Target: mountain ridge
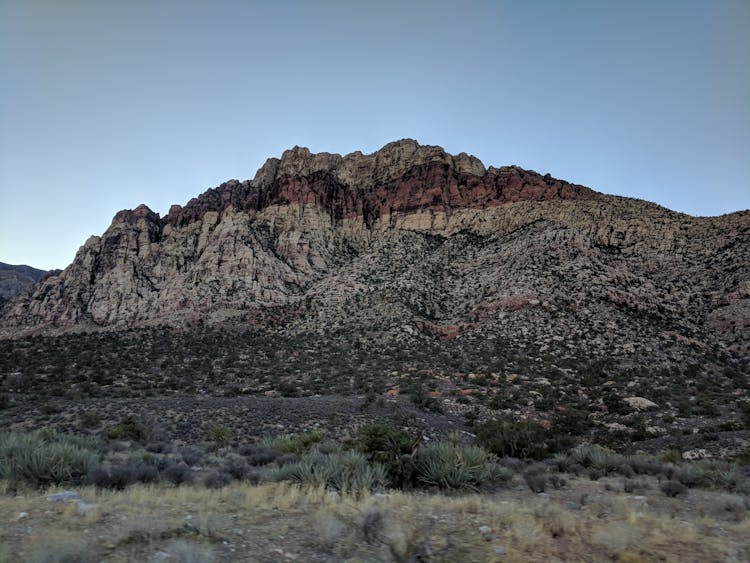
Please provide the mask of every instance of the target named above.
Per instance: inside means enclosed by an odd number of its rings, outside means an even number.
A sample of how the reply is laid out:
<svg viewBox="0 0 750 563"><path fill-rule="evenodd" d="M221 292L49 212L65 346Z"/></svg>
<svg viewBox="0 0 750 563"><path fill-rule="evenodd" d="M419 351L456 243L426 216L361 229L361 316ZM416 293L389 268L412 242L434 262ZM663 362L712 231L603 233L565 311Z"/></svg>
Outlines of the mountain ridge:
<svg viewBox="0 0 750 563"><path fill-rule="evenodd" d="M251 181L229 181L160 216L144 205L119 212L103 235L89 238L68 268L47 278L3 307L0 323L2 337L153 326L250 325L288 331L374 331L390 339L406 326L418 333L438 337L487 332L564 348L593 331L589 347L601 353L614 345L626 357L630 348L652 352L662 333L672 333L714 349L739 354L747 350L750 309L750 217L747 211L716 217L691 217L647 202L609 195L517 167L488 167L465 153L453 156L438 148L402 139L366 156L356 152L343 156L296 147L266 161Z"/></svg>
<svg viewBox="0 0 750 563"><path fill-rule="evenodd" d="M43 270L38 269L27 265L13 265L0 262L0 306L28 287L33 285L47 273Z"/></svg>

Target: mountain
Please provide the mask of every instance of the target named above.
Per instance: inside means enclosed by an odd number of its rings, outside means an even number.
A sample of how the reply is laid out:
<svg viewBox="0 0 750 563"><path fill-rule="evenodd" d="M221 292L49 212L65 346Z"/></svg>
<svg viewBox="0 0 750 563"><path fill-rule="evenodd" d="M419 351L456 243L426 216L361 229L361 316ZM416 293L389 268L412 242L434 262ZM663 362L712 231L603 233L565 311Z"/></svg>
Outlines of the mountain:
<svg viewBox="0 0 750 563"><path fill-rule="evenodd" d="M608 195L515 166L491 168L465 153L450 155L440 148L404 140L388 144L372 155L313 153L298 146L266 162L251 181L229 181L160 216L144 205L118 213L104 234L89 238L66 269L52 274L5 306L0 321L3 337L159 326L264 327L289 334L350 332L387 340L425 336L450 339L466 335L499 337L524 346L565 355L585 352L637 363L707 354L743 359L750 351L750 211L715 217L691 217L642 201Z"/></svg>
<svg viewBox="0 0 750 563"><path fill-rule="evenodd" d="M49 273L0 308L0 406L0 426L25 428L43 423L69 430L92 410L113 422L129 414L147 421L153 412L173 439L200 440L212 420L227 422L239 437L322 427L337 436L368 421L387 422L435 437L493 420L535 422L544 426L550 453L584 441L652 453L675 447L689 456L738 457L750 452L750 211L715 217L690 217L647 202L609 195L517 167L486 168L475 158L402 139L370 155L313 154L299 146L265 162L252 181L229 181L160 216L143 205L117 213L107 231L86 241L66 270Z"/></svg>
<svg viewBox="0 0 750 563"><path fill-rule="evenodd" d="M20 292L36 283L46 272L32 267L24 265L11 265L0 262L0 306Z"/></svg>

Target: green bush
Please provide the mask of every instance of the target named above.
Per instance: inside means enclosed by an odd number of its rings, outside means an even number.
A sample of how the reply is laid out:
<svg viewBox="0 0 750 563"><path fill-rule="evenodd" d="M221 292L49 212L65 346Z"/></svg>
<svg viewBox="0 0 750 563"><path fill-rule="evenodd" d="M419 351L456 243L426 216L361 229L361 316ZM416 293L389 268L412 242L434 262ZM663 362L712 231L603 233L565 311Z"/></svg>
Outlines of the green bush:
<svg viewBox="0 0 750 563"><path fill-rule="evenodd" d="M228 426L220 424L213 424L210 429L209 432L211 439L216 445L218 447L222 447L226 446L230 443L232 436L232 431Z"/></svg>
<svg viewBox="0 0 750 563"><path fill-rule="evenodd" d="M532 421L515 420L510 418L502 418L488 421L480 425L477 429L477 439L479 444L490 452L501 457L514 457L540 459L544 458L549 450L545 441L546 433L543 427Z"/></svg>
<svg viewBox="0 0 750 563"><path fill-rule="evenodd" d="M7 480L14 486L23 483L40 488L52 484L77 483L99 463L99 455L88 446L86 441L46 430L31 433L9 433L0 435L0 478Z"/></svg>
<svg viewBox="0 0 750 563"><path fill-rule="evenodd" d="M688 492L688 488L684 485L676 481L668 480L663 482L660 486L660 490L670 497L676 497L680 495L686 494Z"/></svg>
<svg viewBox="0 0 750 563"><path fill-rule="evenodd" d="M298 434L286 434L264 439L262 445L273 449L283 454L302 454L310 450L313 445L320 444L324 439L323 433L318 430L314 430Z"/></svg>
<svg viewBox="0 0 750 563"><path fill-rule="evenodd" d="M414 461L417 484L424 487L436 487L442 489L465 490L472 490L476 491L489 482L494 474L493 461L489 453L481 447L461 445L453 442L445 442L429 445L416 452Z"/></svg>
<svg viewBox="0 0 750 563"><path fill-rule="evenodd" d="M569 452L568 456L572 464L579 464L585 467L595 469L605 473L611 472L616 470L628 461L628 458L609 449L595 444L578 446Z"/></svg>
<svg viewBox="0 0 750 563"><path fill-rule="evenodd" d="M383 465L387 473L389 485L396 488L401 488L413 479L414 469L412 451L414 446L413 441L406 433L395 427L383 424L370 424L359 428L359 438L357 442L358 449L367 455L370 460Z"/></svg>
<svg viewBox="0 0 750 563"><path fill-rule="evenodd" d="M120 423L110 428L106 436L111 440L144 440L147 436L147 429L139 423L133 415L129 415L123 419Z"/></svg>
<svg viewBox="0 0 750 563"><path fill-rule="evenodd" d="M87 412L82 412L79 416L80 427L89 429L98 427L101 423L101 419L97 412L93 411L85 411Z"/></svg>
<svg viewBox="0 0 750 563"><path fill-rule="evenodd" d="M331 453L324 453L314 450L304 455L299 461L283 465L275 473L272 478L277 481L287 481L310 486L324 486L342 492L356 493L381 487L385 485L386 479L386 472L382 465L375 463L369 464L363 453L352 451L342 451Z"/></svg>
<svg viewBox="0 0 750 563"><path fill-rule="evenodd" d="M663 461L669 463L677 464L682 460L682 456L680 450L675 448L673 448L662 452L659 457Z"/></svg>

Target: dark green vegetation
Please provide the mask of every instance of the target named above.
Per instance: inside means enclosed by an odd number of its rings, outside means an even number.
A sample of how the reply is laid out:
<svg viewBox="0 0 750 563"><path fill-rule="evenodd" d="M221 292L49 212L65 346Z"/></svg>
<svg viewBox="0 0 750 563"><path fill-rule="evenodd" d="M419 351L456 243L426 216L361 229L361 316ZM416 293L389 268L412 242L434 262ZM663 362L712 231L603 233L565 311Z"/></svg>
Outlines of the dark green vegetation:
<svg viewBox="0 0 750 563"><path fill-rule="evenodd" d="M23 422L34 427L46 425L64 430L100 432L103 426L113 439L140 439L143 430L124 419L149 404L156 418L146 421L151 428L167 426L170 438L205 438L207 429L189 421L198 400L230 401L245 398L286 397L300 401L297 418L277 421L290 433L305 425L306 401L326 396L361 400L362 422L383 422L444 436L451 427L489 436L487 446L496 455L542 458L583 443L599 443L623 450L708 449L713 456L732 457L746 455L750 424L747 366L720 352L696 350L691 358L676 354L671 362L647 364L647 359L575 356L552 348L544 351L475 333L447 340L422 334L393 341L341 332L295 336L280 332L197 329L188 332L155 329L116 333L97 333L0 341L0 422L6 425ZM238 416L209 418L205 423L215 427L212 439L219 445L247 439L248 431L238 407ZM352 423L351 416L333 406L323 424L330 432ZM625 402L626 397L645 397L658 406L640 411ZM172 425L158 418L174 410ZM386 391L399 389L399 397L386 396ZM395 459L383 460L387 468Z"/></svg>
<svg viewBox="0 0 750 563"><path fill-rule="evenodd" d="M687 495L690 488L713 489L746 496L750 495L750 466L715 460L680 462L665 461L670 456L624 455L600 446L580 446L538 462L510 457L499 457L487 450L488 440L480 438L472 443L455 433L443 441L422 445L402 430L384 425L367 425L359 428L357 438L344 442L331 441L319 432L271 437L253 445L231 446L208 442L187 447L169 443L141 444L64 435L45 429L30 433L7 433L0 435L0 479L6 480L11 488L41 488L51 485L93 485L100 488L123 489L135 483L201 484L209 488L222 487L234 481L259 482L286 481L303 485L321 486L344 494L388 489L442 491L489 491L507 486L518 473L534 493L565 487L570 476L597 480L605 476L621 476L623 490L632 491L650 487L637 479L658 478L660 490L668 496Z"/></svg>

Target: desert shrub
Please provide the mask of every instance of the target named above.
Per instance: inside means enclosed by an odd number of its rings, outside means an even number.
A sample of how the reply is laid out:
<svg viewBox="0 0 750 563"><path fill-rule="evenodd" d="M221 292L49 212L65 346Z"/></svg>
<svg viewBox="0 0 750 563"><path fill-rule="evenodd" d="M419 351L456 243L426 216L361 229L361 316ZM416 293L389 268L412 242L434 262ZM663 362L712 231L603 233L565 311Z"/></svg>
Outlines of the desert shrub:
<svg viewBox="0 0 750 563"><path fill-rule="evenodd" d="M413 480L414 472L414 464L412 455L413 442L405 432L392 426L381 424L370 424L360 428L357 446L372 461L382 464L385 468L390 486L400 488Z"/></svg>
<svg viewBox="0 0 750 563"><path fill-rule="evenodd" d="M637 455L627 457L627 463L637 475L650 475L655 476L662 475L670 466L651 456Z"/></svg>
<svg viewBox="0 0 750 563"><path fill-rule="evenodd" d="M138 482L145 483L152 483L158 481L159 477L159 473L158 469L154 466L145 463L141 463L135 466L136 479Z"/></svg>
<svg viewBox="0 0 750 563"><path fill-rule="evenodd" d="M231 482L232 476L224 472L212 471L203 478L203 483L206 488L214 489L221 488L227 485Z"/></svg>
<svg viewBox="0 0 750 563"><path fill-rule="evenodd" d="M512 472L517 473L523 470L526 465L524 461L517 458L509 457L502 457L497 460L497 464L512 471Z"/></svg>
<svg viewBox="0 0 750 563"><path fill-rule="evenodd" d="M439 413L443 412L442 404L434 398L429 396L421 382L415 382L405 390L405 393L409 395L413 404L418 407L428 411Z"/></svg>
<svg viewBox="0 0 750 563"><path fill-rule="evenodd" d="M691 464L683 464L674 470L671 478L676 480L688 487L693 487L704 486L708 484L708 474L705 469L700 466Z"/></svg>
<svg viewBox="0 0 750 563"><path fill-rule="evenodd" d="M493 461L489 453L481 447L462 445L450 442L443 442L427 446L417 451L414 457L414 462L417 484L424 487L436 487L442 489L460 490L465 489L476 491L489 482L492 472Z"/></svg>
<svg viewBox="0 0 750 563"><path fill-rule="evenodd" d="M84 411L79 416L79 424L81 428L88 428L86 429L97 428L101 423L101 419L98 413L94 411Z"/></svg>
<svg viewBox="0 0 750 563"><path fill-rule="evenodd" d="M509 418L501 418L488 421L478 426L476 431L478 444L499 457L516 457L542 459L549 452L545 439L545 432L543 427L532 421L517 420Z"/></svg>
<svg viewBox="0 0 750 563"><path fill-rule="evenodd" d="M719 469L713 473L713 482L717 488L729 491L733 491L737 490L739 484L743 481L743 477L736 468Z"/></svg>
<svg viewBox="0 0 750 563"><path fill-rule="evenodd" d="M214 443L218 447L222 447L227 446L230 442L232 437L232 433L231 429L227 426L222 424L215 424L210 427L209 432L210 438Z"/></svg>
<svg viewBox="0 0 750 563"><path fill-rule="evenodd" d="M275 461L278 466L282 467L289 464L299 462L300 456L296 454L283 454L278 457Z"/></svg>
<svg viewBox="0 0 750 563"><path fill-rule="evenodd" d="M168 481L175 485L188 484L193 481L193 475L190 467L183 463L177 463L179 464L174 464L168 467L162 472L162 476Z"/></svg>
<svg viewBox="0 0 750 563"><path fill-rule="evenodd" d="M660 486L660 490L670 497L677 497L678 495L687 494L688 488L680 482L672 480L665 480Z"/></svg>
<svg viewBox="0 0 750 563"><path fill-rule="evenodd" d="M110 428L107 434L108 439L113 440L134 440L139 441L145 439L147 436L147 431L145 427L139 423L133 415L129 415L123 419L120 423Z"/></svg>
<svg viewBox="0 0 750 563"><path fill-rule="evenodd" d="M509 486L516 472L509 468L496 463L490 465L489 482L499 487L504 487Z"/></svg>
<svg viewBox="0 0 750 563"><path fill-rule="evenodd" d="M169 453L171 450L171 445L165 442L152 442L147 444L145 449L149 452L154 453Z"/></svg>
<svg viewBox="0 0 750 563"><path fill-rule="evenodd" d="M299 434L291 434L281 435L263 440L263 445L267 447L272 448L283 454L293 453L294 454L301 454L309 451L312 446L318 444L323 441L323 433L317 430L313 430Z"/></svg>
<svg viewBox="0 0 750 563"><path fill-rule="evenodd" d="M531 491L538 494L545 491L547 482L547 477L546 473L542 472L524 472L523 477L525 482Z"/></svg>
<svg viewBox="0 0 750 563"><path fill-rule="evenodd" d="M598 481L599 479L605 475L605 473L603 470L595 468L591 467L593 468L589 468L587 473L590 480L594 481Z"/></svg>
<svg viewBox="0 0 750 563"><path fill-rule="evenodd" d="M206 452L202 449L196 446L186 446L179 450L180 455L185 463L189 466L195 465L201 462L206 456Z"/></svg>
<svg viewBox="0 0 750 563"><path fill-rule="evenodd" d="M298 461L286 464L280 467L271 478L277 481L287 481L312 486L324 486L338 491L356 493L377 488L383 486L386 481L386 472L382 465L375 463L369 464L363 453L352 451L346 451L327 454L314 450L301 457Z"/></svg>
<svg viewBox="0 0 750 563"><path fill-rule="evenodd" d="M248 463L252 466L260 466L269 464L276 460L281 453L272 448L261 446L252 445L240 448L239 453L246 457Z"/></svg>
<svg viewBox="0 0 750 563"><path fill-rule="evenodd" d="M618 396L616 392L608 392L601 398L610 413L624 415L629 413L633 410L628 403L627 403Z"/></svg>
<svg viewBox="0 0 750 563"><path fill-rule="evenodd" d="M585 467L597 470L603 474L613 471L626 462L626 458L607 448L597 445L583 445L575 448L569 452L568 456L571 464L579 464Z"/></svg>
<svg viewBox="0 0 750 563"><path fill-rule="evenodd" d="M716 499L716 508L720 511L729 516L733 520L737 522L743 520L750 508L750 498L734 495L722 495L720 498Z"/></svg>
<svg viewBox="0 0 750 563"><path fill-rule="evenodd" d="M627 463L622 463L617 467L615 471L626 478L630 478L634 476L635 472L631 466Z"/></svg>
<svg viewBox="0 0 750 563"><path fill-rule="evenodd" d="M567 480L557 474L553 474L548 477L549 483L556 489L560 489L566 486Z"/></svg>
<svg viewBox="0 0 750 563"><path fill-rule="evenodd" d="M578 477L585 474L586 472L586 468L582 465L578 463L572 463L568 468L567 472L572 474Z"/></svg>
<svg viewBox="0 0 750 563"><path fill-rule="evenodd" d="M249 472L250 468L245 458L236 454L231 454L226 457L226 461L224 469L225 472L235 479L240 480L244 479Z"/></svg>
<svg viewBox="0 0 750 563"><path fill-rule="evenodd" d="M152 483L158 480L159 474L156 468L141 461L134 461L130 461L122 464L107 467L103 466L99 466L88 473L84 481L86 484L93 485L99 488L122 490L131 485L138 482L145 483Z"/></svg>
<svg viewBox="0 0 750 563"><path fill-rule="evenodd" d="M645 491L651 489L651 485L647 482L638 480L630 479L625 479L623 482L623 490L628 493L639 491Z"/></svg>
<svg viewBox="0 0 750 563"><path fill-rule="evenodd" d="M681 450L674 448L661 452L660 459L665 462L675 464L679 463L682 459Z"/></svg>
<svg viewBox="0 0 750 563"><path fill-rule="evenodd" d="M43 430L31 433L8 433L0 435L0 479L5 479L15 485L23 483L38 487L55 484L80 482L85 475L99 464L99 454L86 446L86 442L75 438L50 431Z"/></svg>
<svg viewBox="0 0 750 563"><path fill-rule="evenodd" d="M558 470L558 471L563 472L567 471L572 464L572 462L568 455L564 453L556 453L550 460L550 465Z"/></svg>

